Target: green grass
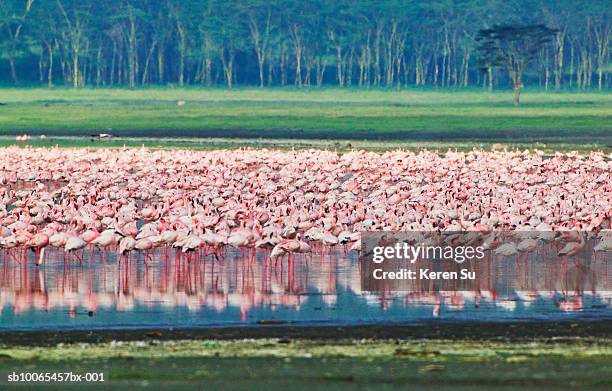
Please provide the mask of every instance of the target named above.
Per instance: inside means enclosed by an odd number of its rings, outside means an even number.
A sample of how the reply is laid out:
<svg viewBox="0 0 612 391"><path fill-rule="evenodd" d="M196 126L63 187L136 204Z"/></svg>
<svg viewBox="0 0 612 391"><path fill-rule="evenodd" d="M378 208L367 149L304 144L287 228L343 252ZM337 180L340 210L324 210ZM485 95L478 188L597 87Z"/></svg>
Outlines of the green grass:
<svg viewBox="0 0 612 391"><path fill-rule="evenodd" d="M612 350L609 339L585 338L571 338L520 342L453 340L289 340L266 339L225 341L215 340L129 342L96 344L63 344L53 347L0 347L0 372L4 375L11 371L42 371L105 372L106 386L115 389L131 389L135 387L187 389L217 388L230 389L305 389L313 390L369 388L376 389L407 389L475 390L554 389L610 389L612 385Z"/></svg>
<svg viewBox="0 0 612 391"><path fill-rule="evenodd" d="M0 134L11 135L20 133L77 136L106 132L121 136L186 137L241 137L365 139L403 139L420 140L469 139L492 140L571 139L609 143L612 136L612 93L548 93L539 91L525 92L522 107L512 107L510 92L487 93L480 91L400 91L333 89L315 90L275 89L179 89L161 88L137 90L111 89L25 89L5 88L0 90L0 128ZM186 100L185 106L177 106L178 100Z"/></svg>

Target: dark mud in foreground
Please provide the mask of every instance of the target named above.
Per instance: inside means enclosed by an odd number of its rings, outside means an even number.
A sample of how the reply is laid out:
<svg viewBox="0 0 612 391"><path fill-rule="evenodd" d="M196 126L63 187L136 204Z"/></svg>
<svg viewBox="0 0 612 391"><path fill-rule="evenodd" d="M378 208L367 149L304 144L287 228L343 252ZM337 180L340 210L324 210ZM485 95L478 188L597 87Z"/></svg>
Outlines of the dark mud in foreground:
<svg viewBox="0 0 612 391"><path fill-rule="evenodd" d="M101 343L113 341L166 340L231 340L249 338L257 339L266 338L325 340L336 340L345 338L360 339L428 339L461 340L489 340L522 341L535 339L592 338L612 338L612 320L572 320L574 321L500 322L459 322L404 324L386 324L351 326L293 326L289 324L263 324L253 327L163 328L139 329L114 329L43 331L4 331L0 333L0 345L9 346L53 346L59 343Z"/></svg>

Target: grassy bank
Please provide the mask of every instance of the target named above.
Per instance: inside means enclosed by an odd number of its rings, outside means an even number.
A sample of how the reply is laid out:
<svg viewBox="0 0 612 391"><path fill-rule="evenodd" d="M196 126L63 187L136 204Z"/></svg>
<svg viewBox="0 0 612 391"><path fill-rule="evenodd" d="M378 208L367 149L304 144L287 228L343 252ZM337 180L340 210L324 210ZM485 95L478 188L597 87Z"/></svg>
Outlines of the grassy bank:
<svg viewBox="0 0 612 391"><path fill-rule="evenodd" d="M252 389L264 386L268 389L316 389L368 387L379 389L403 389L410 387L460 390L521 389L528 387L541 390L552 389L609 389L612 385L612 350L609 339L587 338L568 338L525 342L434 340L290 340L281 338L249 340L150 341L114 342L99 344L61 344L54 347L7 347L0 349L0 372L21 371L71 371L75 372L102 371L112 389L128 389L136 386L196 388L204 386L231 389Z"/></svg>
<svg viewBox="0 0 612 391"><path fill-rule="evenodd" d="M263 89L150 89L138 90L102 89L23 89L5 88L0 90L0 134L11 135L22 133L73 136L83 136L103 132L120 136L187 137L230 137L368 139L394 140L399 139L422 140L461 139L500 140L573 139L585 142L594 140L605 143L612 137L612 93L563 93L525 92L521 108L513 107L508 92L487 93L480 91L400 91Z"/></svg>

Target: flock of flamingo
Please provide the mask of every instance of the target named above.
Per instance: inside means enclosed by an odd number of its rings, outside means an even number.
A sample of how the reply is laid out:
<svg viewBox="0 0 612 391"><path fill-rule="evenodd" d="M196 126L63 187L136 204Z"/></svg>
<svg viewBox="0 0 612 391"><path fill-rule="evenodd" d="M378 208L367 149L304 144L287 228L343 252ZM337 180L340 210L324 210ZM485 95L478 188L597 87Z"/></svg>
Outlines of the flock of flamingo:
<svg viewBox="0 0 612 391"><path fill-rule="evenodd" d="M382 153L355 151L343 154L323 150L283 151L259 149L200 151L187 150L30 148L8 147L0 151L0 246L5 254L18 260L27 259L28 250L34 252L37 265L45 262L45 249L51 247L63 250L70 259L82 260L84 252L97 247L105 256L108 251L127 256L134 252L147 253L159 247L174 247L181 253L203 254L220 257L227 248L240 249L244 253L260 247L269 249L272 258L344 244L347 251L361 249L361 232L375 230L398 231L587 231L599 235L601 250L612 250L610 223L612 215L612 163L609 155L593 152L586 156L570 153L545 156L539 151L492 152L482 151L437 153L426 151L416 153L399 150Z"/></svg>

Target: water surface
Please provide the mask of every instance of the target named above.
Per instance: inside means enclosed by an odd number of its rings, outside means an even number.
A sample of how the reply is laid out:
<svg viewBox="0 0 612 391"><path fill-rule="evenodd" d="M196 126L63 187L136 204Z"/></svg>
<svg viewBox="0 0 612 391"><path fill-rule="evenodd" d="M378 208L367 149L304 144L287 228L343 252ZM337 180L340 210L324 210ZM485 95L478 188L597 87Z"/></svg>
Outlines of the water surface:
<svg viewBox="0 0 612 391"><path fill-rule="evenodd" d="M490 257L482 266L478 288L468 291L430 291L426 288L402 292L392 291L366 292L362 291L361 266L356 253L347 253L343 247L329 250L316 249L314 254L271 260L265 250L226 253L221 259L202 253L183 255L169 249L158 249L148 254L132 254L129 259L91 249L79 256L48 251L46 264L37 268L30 253L25 263L18 253L0 252L0 328L5 330L170 327L251 326L284 322L302 325L346 325L420 322L425 321L498 321L612 318L612 270L609 256L596 255L580 270L570 261L565 271L561 265L548 263L541 255L508 258ZM598 277L587 289L575 285L572 270Z"/></svg>

